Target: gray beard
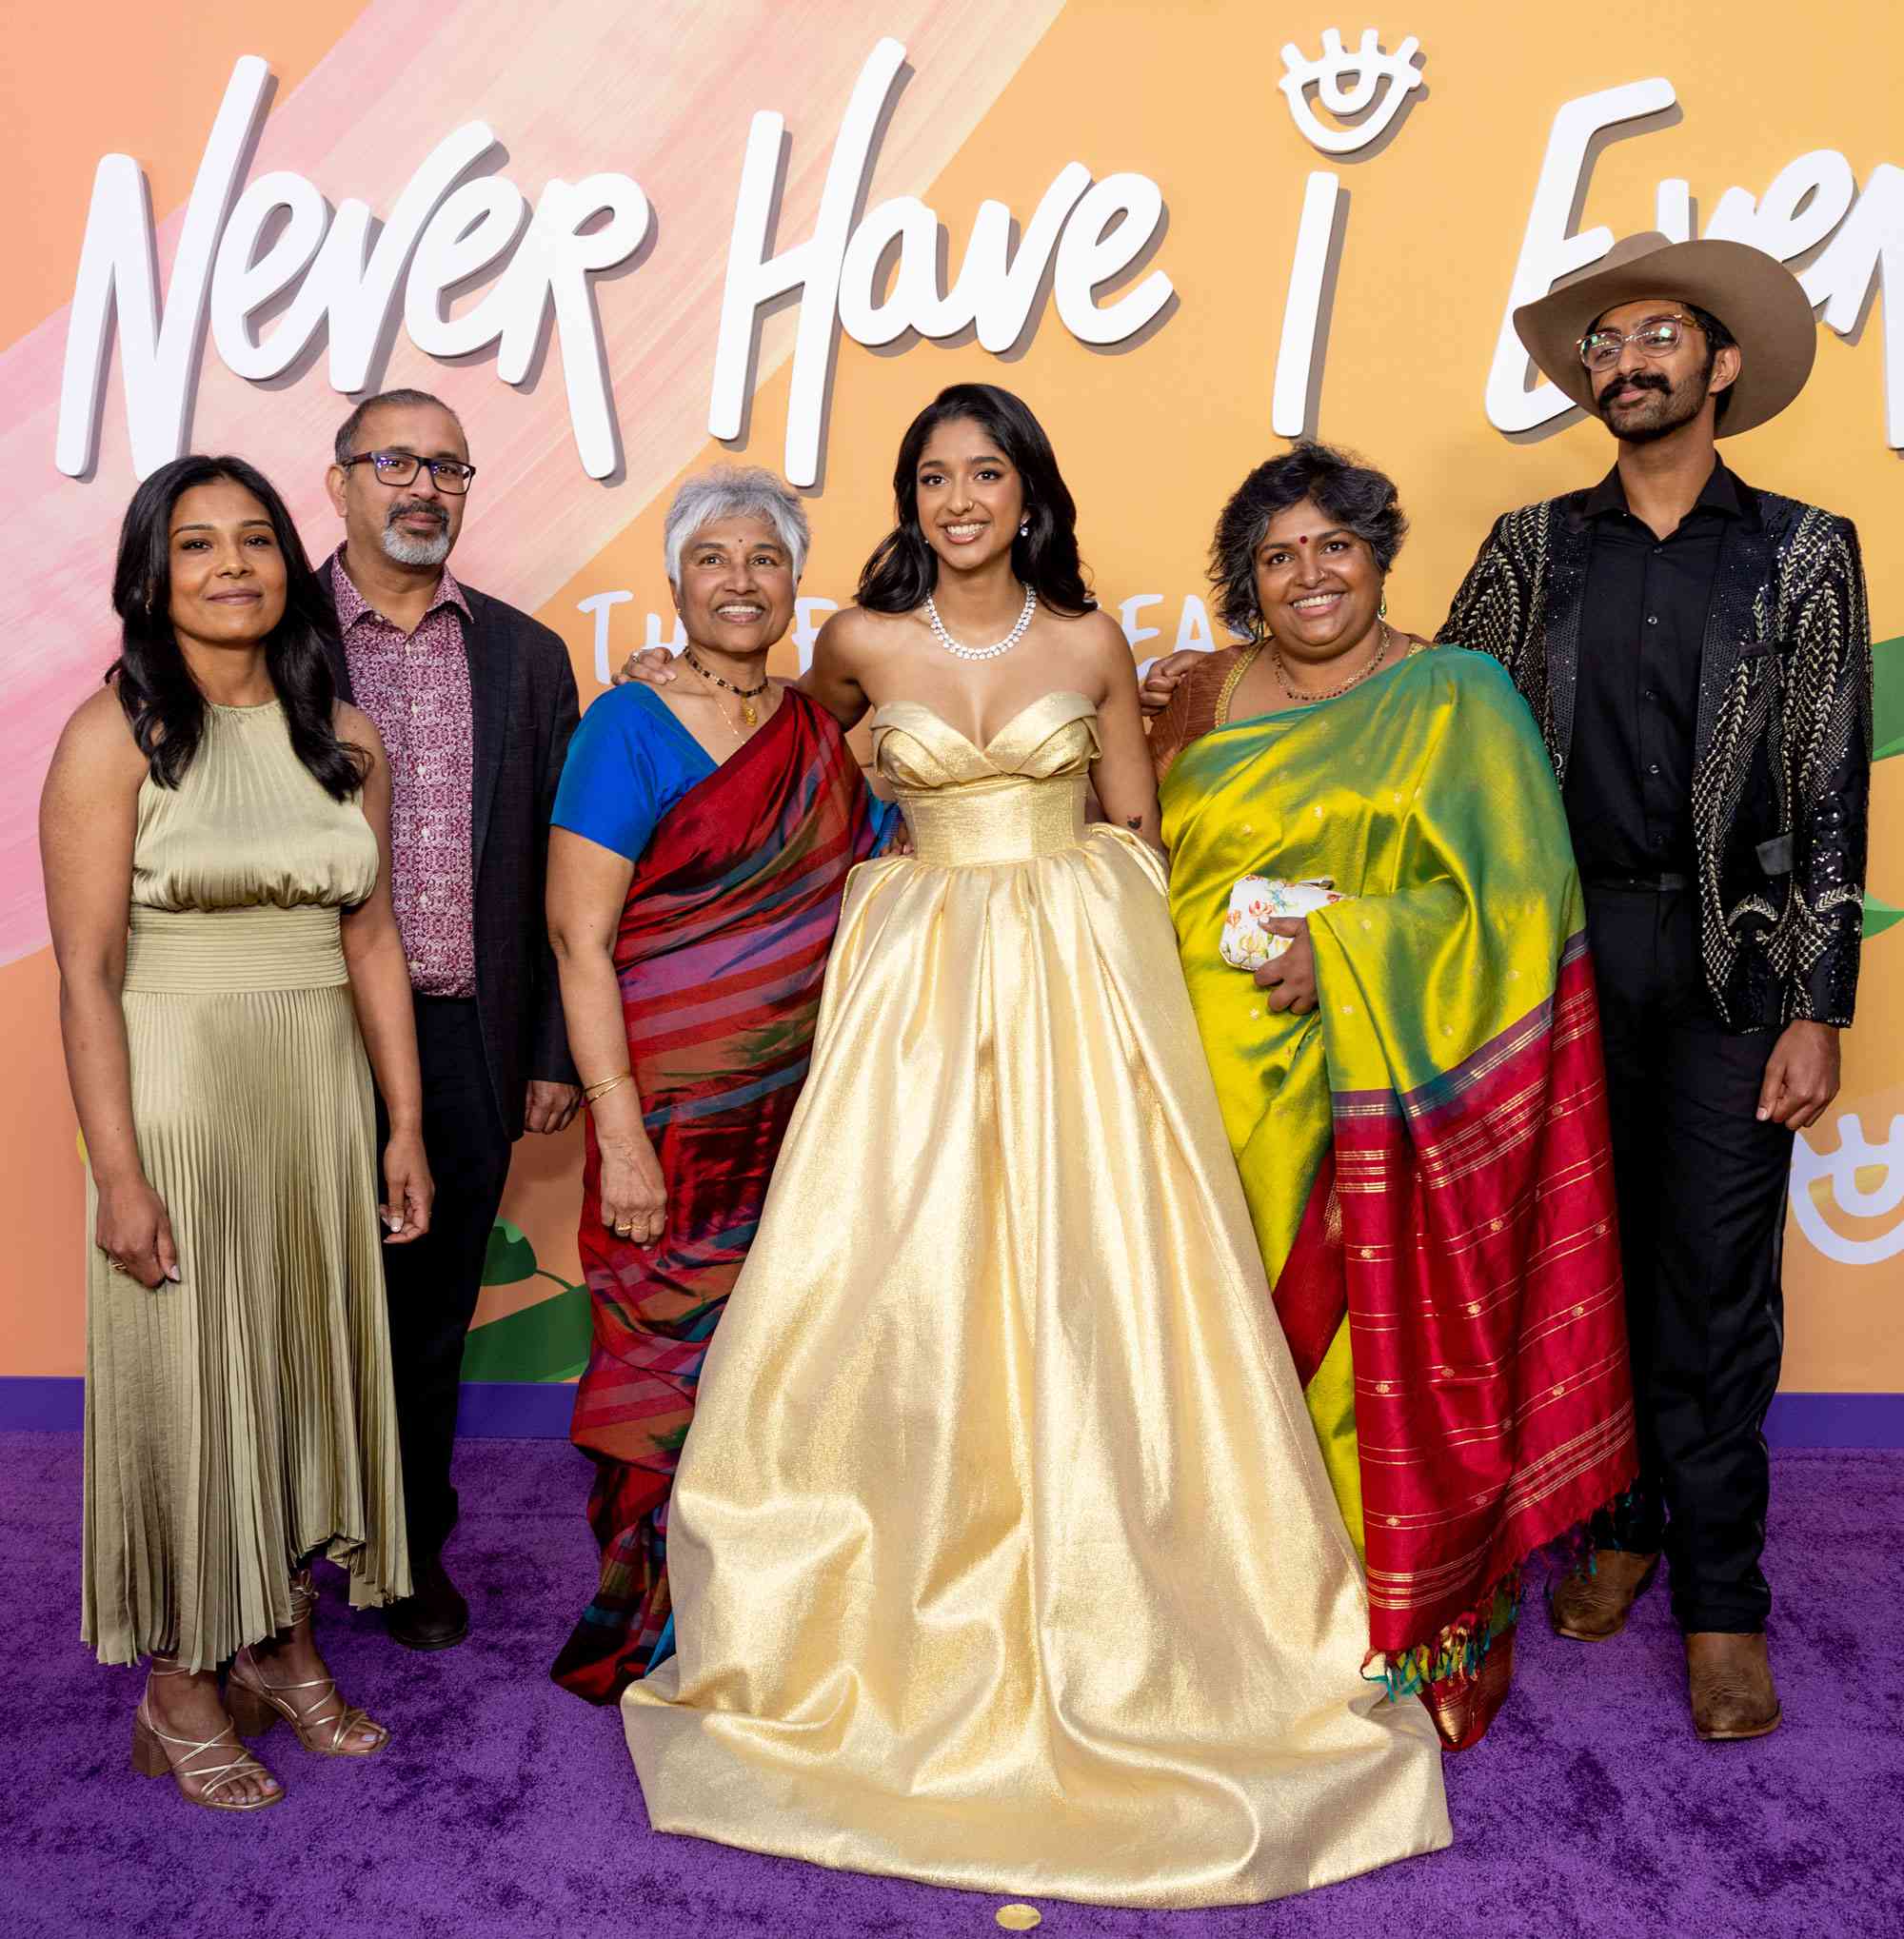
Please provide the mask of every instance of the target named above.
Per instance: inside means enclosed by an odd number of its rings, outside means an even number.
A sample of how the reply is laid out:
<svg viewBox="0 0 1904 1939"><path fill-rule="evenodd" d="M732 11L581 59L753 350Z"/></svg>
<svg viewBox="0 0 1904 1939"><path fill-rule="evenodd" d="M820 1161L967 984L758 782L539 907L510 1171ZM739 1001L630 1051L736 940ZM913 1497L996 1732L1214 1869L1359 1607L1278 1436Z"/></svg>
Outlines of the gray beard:
<svg viewBox="0 0 1904 1939"><path fill-rule="evenodd" d="M446 524L431 536L413 535L387 524L379 537L382 548L393 562L411 566L439 566L446 560L451 548L451 540Z"/></svg>

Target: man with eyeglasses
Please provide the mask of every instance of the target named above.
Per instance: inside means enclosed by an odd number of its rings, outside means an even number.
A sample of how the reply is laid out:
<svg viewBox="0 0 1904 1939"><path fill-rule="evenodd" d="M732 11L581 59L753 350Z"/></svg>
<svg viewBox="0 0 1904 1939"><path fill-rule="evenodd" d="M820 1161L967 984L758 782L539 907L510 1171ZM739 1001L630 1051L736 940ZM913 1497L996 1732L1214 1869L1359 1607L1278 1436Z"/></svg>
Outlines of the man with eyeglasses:
<svg viewBox="0 0 1904 1939"><path fill-rule="evenodd" d="M391 774L392 890L415 996L427 1152L438 1193L426 1238L384 1256L414 1593L386 1612L391 1636L419 1651L450 1647L468 1633L468 1607L441 1558L459 1511L450 1473L463 1351L515 1140L526 1130L553 1135L570 1122L580 1101L543 910L547 837L557 782L578 715L577 688L565 648L557 634L505 603L458 584L446 567L476 477L459 419L440 400L416 389L392 389L363 401L339 428L327 487L346 534L328 570L337 610L340 692L372 717L386 744Z"/></svg>
<svg viewBox="0 0 1904 1939"><path fill-rule="evenodd" d="M1684 1632L1694 1728L1709 1741L1765 1735L1781 1720L1764 1633L1771 1597L1760 1565L1770 1482L1762 1424L1778 1381L1782 1343L1781 1248L1794 1134L1818 1119L1839 1087L1839 1032L1851 1022L1859 964L1871 740L1871 650L1858 539L1849 520L1747 485L1717 456L1715 440L1766 422L1797 397L1813 364L1816 328L1803 288L1775 259L1739 243L1635 238L1594 274L1515 312L1516 330L1540 371L1613 433L1616 462L1597 485L1503 515L1490 532L1439 636L1501 660L1540 722L1560 782L1583 881L1602 1015L1637 1418L1639 1485L1595 1531L1596 1553L1551 1599L1559 1634L1596 1641L1616 1635L1666 1553L1674 1615Z"/></svg>

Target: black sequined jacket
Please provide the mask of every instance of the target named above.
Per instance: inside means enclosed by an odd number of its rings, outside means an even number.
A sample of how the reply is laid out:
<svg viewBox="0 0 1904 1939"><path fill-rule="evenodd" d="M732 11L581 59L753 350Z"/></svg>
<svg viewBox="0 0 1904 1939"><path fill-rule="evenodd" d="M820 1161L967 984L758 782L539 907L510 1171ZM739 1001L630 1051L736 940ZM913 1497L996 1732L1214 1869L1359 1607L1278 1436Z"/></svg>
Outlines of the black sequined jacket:
<svg viewBox="0 0 1904 1939"><path fill-rule="evenodd" d="M1715 1010L1724 1027L1742 1032L1806 1019L1841 1026L1852 1021L1860 954L1872 729L1872 668L1866 590L1854 524L1818 507L1739 485L1743 515L1726 525L1703 639L1693 788L1701 962ZM1489 532L1438 637L1500 660L1539 722L1556 773L1564 783L1572 733L1583 595L1591 539L1584 489L1503 515Z"/></svg>

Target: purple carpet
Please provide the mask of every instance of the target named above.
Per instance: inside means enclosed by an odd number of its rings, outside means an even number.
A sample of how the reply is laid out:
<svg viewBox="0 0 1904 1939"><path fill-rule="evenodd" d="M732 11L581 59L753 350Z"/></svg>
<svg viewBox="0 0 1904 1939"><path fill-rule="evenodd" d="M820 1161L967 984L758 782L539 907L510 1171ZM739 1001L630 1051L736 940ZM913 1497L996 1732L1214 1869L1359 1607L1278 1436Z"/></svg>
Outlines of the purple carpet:
<svg viewBox="0 0 1904 1939"><path fill-rule="evenodd" d="M582 1510L587 1465L559 1442L470 1441L459 1457L465 1519L450 1558L475 1607L472 1639L441 1655L409 1655L331 1598L319 1620L346 1692L393 1728L391 1748L365 1767L307 1757L282 1730L265 1744L291 1796L266 1815L233 1819L197 1810L129 1768L129 1723L139 1673L100 1670L76 1641L80 1451L76 1435L0 1434L6 1474L4 1734L0 1736L0 1929L11 1939L75 1933L226 1939L349 1931L389 1939L522 1939L522 1935L886 1935L995 1934L997 1899L838 1873L649 1832L615 1713L592 1711L547 1683L545 1670L586 1597L595 1571ZM1447 1764L1454 1849L1272 1907L1172 1914L1041 1904L1052 1939L1162 1932L1187 1939L1856 1939L1904 1933L1904 1698L1895 1613L1904 1602L1904 1454L1784 1452L1775 1456L1769 1569L1779 1597L1773 1634L1787 1723L1757 1744L1703 1747L1690 1734L1677 1641L1656 1589L1617 1641L1590 1647L1556 1641L1536 1606L1527 1612L1516 1696L1483 1746Z"/></svg>

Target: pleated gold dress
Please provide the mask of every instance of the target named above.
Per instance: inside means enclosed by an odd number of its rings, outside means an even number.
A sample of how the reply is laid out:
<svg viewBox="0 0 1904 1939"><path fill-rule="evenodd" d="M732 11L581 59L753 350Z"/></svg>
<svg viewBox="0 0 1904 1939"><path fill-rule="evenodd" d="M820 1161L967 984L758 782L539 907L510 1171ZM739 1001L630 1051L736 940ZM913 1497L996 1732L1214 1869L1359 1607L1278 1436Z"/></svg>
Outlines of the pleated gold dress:
<svg viewBox="0 0 1904 1939"><path fill-rule="evenodd" d="M1184 989L1157 860L1130 834L1083 821L1095 711L1081 695L1048 694L981 749L922 705L884 705L872 722L878 761L905 806L917 856L864 864L852 877L831 958L810 1074L782 1150L759 1233L710 1350L669 1513L677 1653L624 1695L625 1728L654 1827L831 1866L1023 1896L1170 1908L1259 1901L1330 1882L1449 1842L1438 1751L1427 1713L1363 1680L1366 1596L1277 1321Z"/></svg>
<svg viewBox="0 0 1904 1939"><path fill-rule="evenodd" d="M109 1664L172 1651L191 1669L208 1668L290 1622L288 1578L297 1559L318 1550L349 1571L352 1602L372 1603L409 1591L382 1267L372 1089L342 954L339 912L369 895L378 878L378 844L357 803L328 797L293 754L281 704L251 708L208 707L204 742L176 790L145 782L139 799L124 999L135 1128L146 1175L169 1212L182 1278L152 1291L112 1271L92 1241L97 1202L89 1176L83 1635Z"/></svg>

